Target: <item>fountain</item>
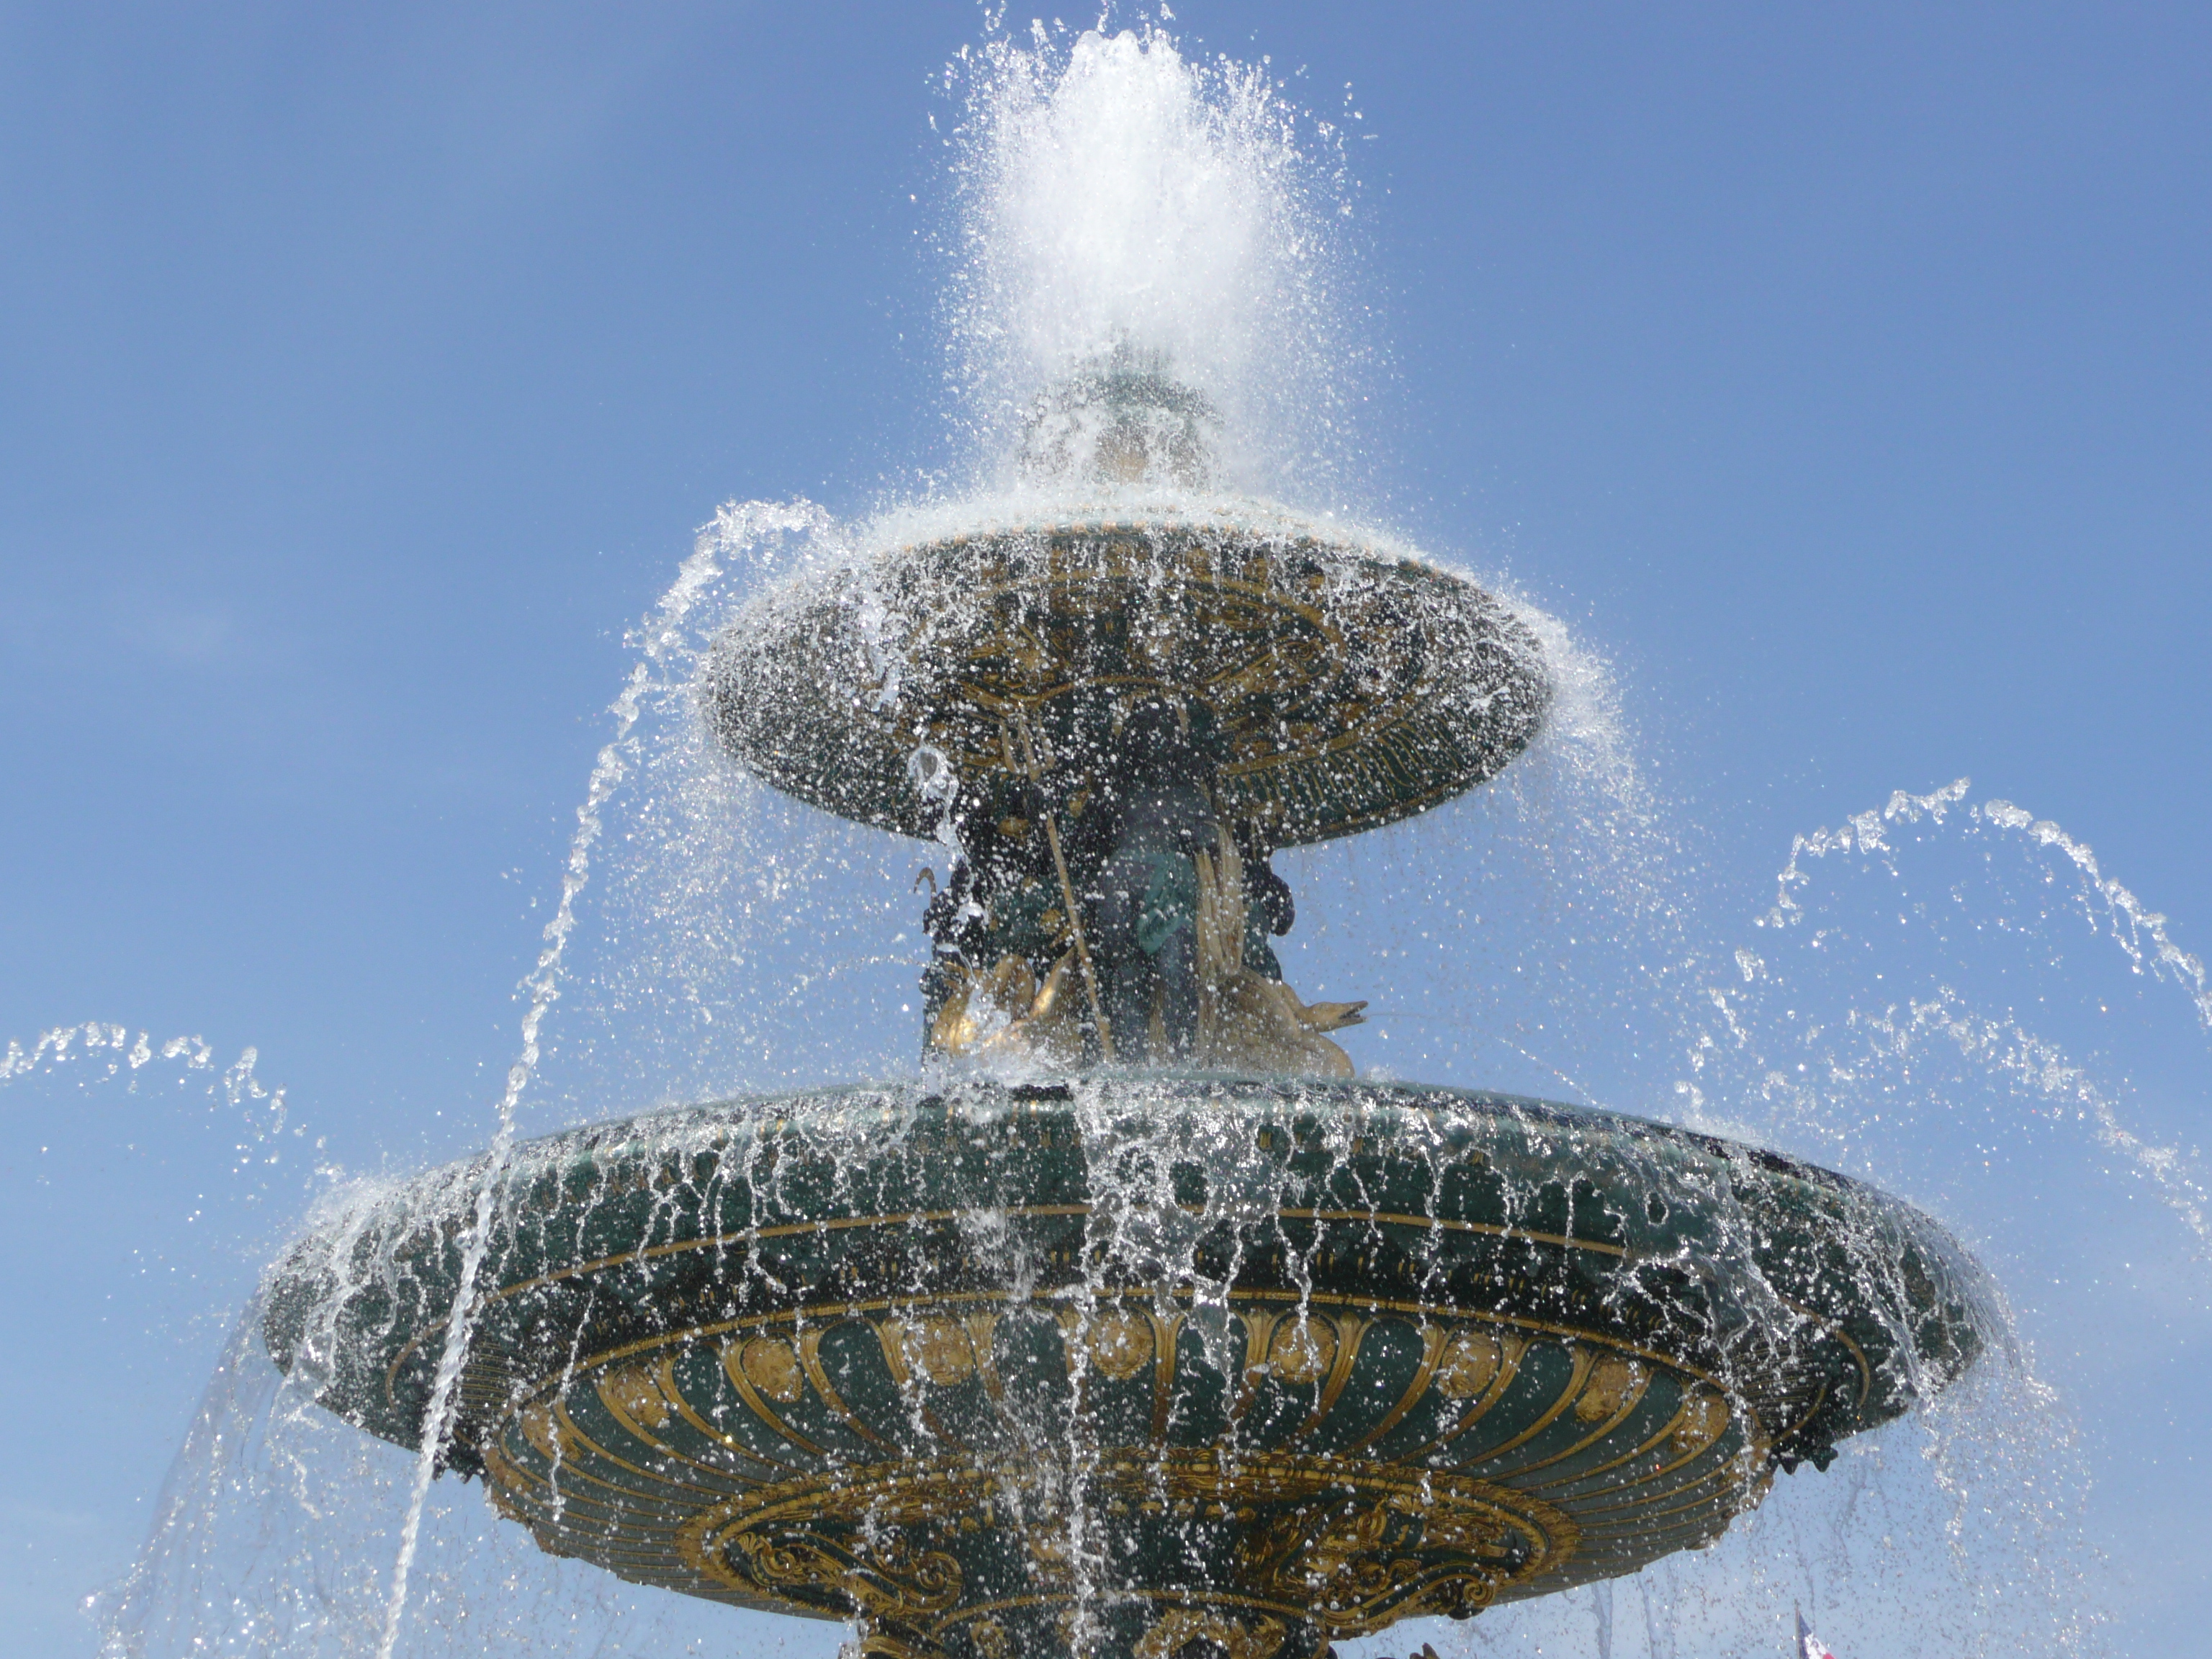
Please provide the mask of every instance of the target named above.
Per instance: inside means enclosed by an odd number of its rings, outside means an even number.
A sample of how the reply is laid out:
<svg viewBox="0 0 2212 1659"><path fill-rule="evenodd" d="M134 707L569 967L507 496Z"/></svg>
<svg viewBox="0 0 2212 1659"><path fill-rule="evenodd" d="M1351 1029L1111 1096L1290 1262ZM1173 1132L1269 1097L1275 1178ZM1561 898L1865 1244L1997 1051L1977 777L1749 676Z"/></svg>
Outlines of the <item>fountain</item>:
<svg viewBox="0 0 2212 1659"><path fill-rule="evenodd" d="M279 1271L264 1325L270 1352L346 1419L475 1478L548 1549L692 1595L862 1623L869 1653L1311 1656L1333 1639L1616 1576L1713 1539L1771 1480L1942 1386L1976 1356L1984 1293L1976 1268L1933 1222L1843 1176L1658 1123L1523 1099L1360 1080L1326 1032L1358 1019L1358 1004L1307 1004L1267 969L1261 875L1269 850L1384 824L1480 784L1532 740L1547 699L1538 645L1498 601L1441 570L1343 544L1252 507L1245 515L1034 523L935 539L773 594L722 638L700 691L721 742L763 780L823 810L954 847L960 863L936 901L926 1039L945 1058L1000 1062L906 1084L717 1103L581 1130L414 1183L348 1236L310 1239ZM1200 401L1160 376L1120 367L1066 388L1037 412L1032 447L1123 482L1206 466ZM455 1318L469 1322L459 1372L441 1394L441 1364Z"/></svg>
<svg viewBox="0 0 2212 1659"><path fill-rule="evenodd" d="M811 807L934 844L918 1079L665 1109L511 1146L404 1184L301 1242L272 1273L260 1332L270 1355L326 1410L483 1488L544 1550L690 1596L857 1625L860 1652L890 1659L1312 1659L1335 1641L1613 1578L1714 1540L1784 1474L1926 1400L1975 1362L1995 1317L1982 1272L1936 1222L1863 1183L1773 1153L1650 1120L1516 1097L1360 1077L1331 1034L1358 1022L1363 1004L1301 998L1268 945L1295 913L1273 854L1406 819L1484 785L1540 737L1553 687L1542 646L1507 603L1454 574L1224 488L1223 417L1170 352L1127 333L1079 360L1026 404L1015 517L989 514L772 587L720 636L696 686L700 716L733 763Z"/></svg>

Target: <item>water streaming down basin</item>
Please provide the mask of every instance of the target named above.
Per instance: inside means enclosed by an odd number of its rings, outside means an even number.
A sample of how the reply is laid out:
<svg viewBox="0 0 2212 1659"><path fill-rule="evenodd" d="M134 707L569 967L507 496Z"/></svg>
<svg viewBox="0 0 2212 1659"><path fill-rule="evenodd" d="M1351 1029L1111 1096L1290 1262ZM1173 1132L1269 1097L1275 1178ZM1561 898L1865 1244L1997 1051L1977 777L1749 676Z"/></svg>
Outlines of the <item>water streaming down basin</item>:
<svg viewBox="0 0 2212 1659"><path fill-rule="evenodd" d="M1976 1271L1934 1224L1838 1176L1662 1126L1533 1102L1395 1085L1135 1075L1044 1084L857 1090L659 1114L532 1146L510 1167L446 1457L550 1549L647 1583L737 1605L862 1620L870 1652L1180 1653L1192 1642L1293 1656L1424 1613L1455 1615L1624 1573L1715 1537L1780 1468L1829 1462L1838 1438L1893 1416L1972 1362L1991 1316ZM434 1402L437 1346L462 1268L458 1228L480 1170L440 1176L386 1203L369 1232L314 1241L281 1270L264 1331L280 1365L307 1370L323 1404L388 1439L418 1444Z"/></svg>
<svg viewBox="0 0 2212 1659"><path fill-rule="evenodd" d="M1841 1178L1717 1142L1534 1102L1316 1081L1353 1070L1332 1039L1364 1005L1305 1002L1245 935L1271 855L1407 819L1485 783L1537 737L1553 693L1536 634L1473 584L1227 489L1217 404L1181 374L1177 336L1109 307L1104 337L1026 323L1043 360L1090 351L1035 397L1017 449L1020 487L1060 510L978 523L774 587L717 641L698 689L714 737L763 782L837 816L945 845L952 860L924 990L927 1045L941 1062L1004 1060L1039 1080L734 1103L529 1147L406 1194L277 1270L264 1333L280 1367L307 1366L321 1404L438 1464L479 1476L545 1549L702 1598L858 1620L865 1650L902 1656L1244 1654L1307 1659L1332 1639L1617 1576L1714 1538L1770 1478L1944 1386L1979 1352L1991 1302L1969 1259L1934 1224ZM1082 45L1047 107L1130 85L1098 58L1175 71L1133 42ZM1187 241L1133 221L1054 249L1054 270L1139 247L1173 264ZM1055 163L1127 160L1044 126Z"/></svg>
<svg viewBox="0 0 2212 1659"><path fill-rule="evenodd" d="M1079 1019L1073 1037L931 1062L913 1083L740 1100L573 1131L344 1206L286 1262L249 1334L291 1368L287 1388L488 1486L544 1546L634 1579L736 1602L858 1619L877 1651L1303 1652L1413 1614L1467 1612L1620 1572L1715 1534L1784 1470L1933 1394L2002 1334L1986 1284L1940 1228L1861 1185L1698 1134L1516 1098L1389 1083L1097 1071ZM900 1048L920 1038L915 952L894 948L919 900L876 892L864 836L778 806L714 757L725 747L801 799L963 851L945 781L995 765L975 730L879 732L976 633L921 624L975 614L928 587L929 562L988 553L1010 572L1000 592L1118 584L1170 643L1203 626L1287 657L1281 632L1227 626L1217 601L1240 586L1273 603L1316 571L1335 604L1397 597L1393 580L1449 595L1448 667L1540 663L1540 696L1494 698L1512 674L1474 673L1433 799L1464 790L1520 751L1589 744L1587 666L1549 622L1367 531L1265 502L1316 331L1292 327L1320 273L1280 227L1299 207L1261 83L1228 70L1211 86L1154 40L1081 45L1055 80L1036 56L999 59L970 177L988 250L960 299L1019 322L972 346L973 382L1015 410L993 496L912 509L854 532L802 509L732 511L665 606L640 684L673 714L651 755L620 749L664 856L609 871L630 902L606 917L595 1066L626 1078L606 1099L707 1098L764 1063L834 1077L854 1036L831 1010L899 1006ZM1170 295L1053 292L1042 274L1097 268L1015 249L1180 251L1223 225L1232 246L1152 264L1277 306L1287 367ZM1380 769L1308 764L1306 787L1241 795L1277 850L1364 828L1425 797L1394 782L1428 741ZM1140 138L1221 174L1179 191L1103 192L1108 225L1054 221L1068 168L1106 167ZM1109 754L1121 707L1042 702L1030 736L1059 756ZM769 982L778 929L874 942L817 953L830 972ZM386 1631L453 1613L446 1583L417 1569L412 1613L377 1565ZM760 695L763 673L804 660L786 690L843 698L837 723ZM767 577L719 587L738 556L780 542L798 551ZM1326 991L1413 993L1419 967ZM1262 753L1242 776L1297 775L1297 759ZM1389 660L1334 666L1387 686Z"/></svg>

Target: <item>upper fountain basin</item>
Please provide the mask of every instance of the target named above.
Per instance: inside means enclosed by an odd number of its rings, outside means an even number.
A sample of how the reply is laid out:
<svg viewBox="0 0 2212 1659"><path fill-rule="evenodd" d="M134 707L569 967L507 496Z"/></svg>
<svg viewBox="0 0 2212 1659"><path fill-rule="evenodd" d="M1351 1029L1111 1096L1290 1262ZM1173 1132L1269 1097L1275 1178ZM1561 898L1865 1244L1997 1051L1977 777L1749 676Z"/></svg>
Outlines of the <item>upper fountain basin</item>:
<svg viewBox="0 0 2212 1659"><path fill-rule="evenodd" d="M1035 737L1039 765L1070 776L1111 768L1120 725L1134 706L1164 694L1206 724L1218 757L1218 805L1272 847L1314 842L1409 817L1486 781L1523 750L1540 731L1551 688L1535 635L1499 600L1453 574L1288 523L1255 503L1252 509L1042 520L924 539L764 595L714 646L702 684L710 722L728 752L769 785L832 813L921 837L936 832L948 780L988 796L996 781L1025 768L1023 728Z"/></svg>

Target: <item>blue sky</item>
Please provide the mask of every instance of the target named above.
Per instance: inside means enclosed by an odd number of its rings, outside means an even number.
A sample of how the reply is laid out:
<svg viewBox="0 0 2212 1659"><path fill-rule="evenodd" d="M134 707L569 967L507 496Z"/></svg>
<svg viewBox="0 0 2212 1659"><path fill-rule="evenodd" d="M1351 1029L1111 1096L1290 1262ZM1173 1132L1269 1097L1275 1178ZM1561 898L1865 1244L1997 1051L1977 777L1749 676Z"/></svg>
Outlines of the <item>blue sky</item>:
<svg viewBox="0 0 2212 1659"><path fill-rule="evenodd" d="M862 513L948 455L929 237L941 224L941 67L981 27L969 3L866 7L0 7L0 1041L91 1018L205 1038L222 1065L247 1046L335 1164L406 1168L480 1145L515 1040L515 1002L636 619L722 501L799 495ZM2185 7L1340 7L1188 3L1176 12L1184 41L1271 60L1295 100L1334 112L1353 91L1360 293L1388 354L1364 432L1378 514L1438 552L1504 573L1612 663L1638 755L1695 822L1699 868L1755 912L1797 832L1962 775L2067 827L2201 956L2212 940L2212 572L2211 23ZM42 1441L0 1485L0 1612L54 1653L90 1650L72 1601L125 1564L257 1254L300 1214L305 1169L247 1206L205 1133L145 1129L139 1103L40 1081L0 1091L17 1286L0 1388L11 1421L44 1420L58 1390L118 1426L82 1455ZM2204 1052L2178 1037L2179 1128L2200 1138ZM2212 1580L2212 1528L2168 1541Z"/></svg>

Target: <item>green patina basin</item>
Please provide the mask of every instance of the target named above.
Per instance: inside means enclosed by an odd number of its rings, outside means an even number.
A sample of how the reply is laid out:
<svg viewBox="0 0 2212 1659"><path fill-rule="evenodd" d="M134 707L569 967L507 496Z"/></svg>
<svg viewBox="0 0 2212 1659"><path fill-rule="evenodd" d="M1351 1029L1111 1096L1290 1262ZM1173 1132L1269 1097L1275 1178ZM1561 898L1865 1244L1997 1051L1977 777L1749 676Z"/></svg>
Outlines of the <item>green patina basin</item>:
<svg viewBox="0 0 2212 1659"><path fill-rule="evenodd" d="M1984 1274L1939 1225L1863 1183L1743 1146L1644 1121L1516 1098L1408 1085L1100 1075L1060 1084L910 1085L734 1101L585 1128L521 1147L497 1192L444 1465L473 1477L550 1552L591 1560L628 1579L750 1607L860 1621L866 1652L959 1659L1061 1655L1298 1659L1408 1616L1455 1614L1618 1575L1715 1538L1784 1470L1903 1412L1970 1364L1992 1327ZM272 1273L264 1328L271 1355L338 1415L404 1447L422 1441L486 1162L425 1176L301 1243Z"/></svg>
<svg viewBox="0 0 2212 1659"><path fill-rule="evenodd" d="M1224 817L1250 824L1271 848L1322 841L1408 818L1480 785L1518 757L1540 731L1552 694L1537 637L1500 600L1445 570L1288 527L1164 520L1035 526L888 550L865 564L778 590L716 641L700 685L708 720L727 753L769 785L823 811L925 840L935 836L942 808L915 787L915 757L932 752L971 789L1020 771L1008 722L1025 721L1046 763L1076 776L1113 767L1121 715L1144 697L1164 693L1204 714L1220 757L1213 787Z"/></svg>

